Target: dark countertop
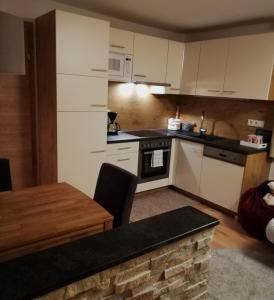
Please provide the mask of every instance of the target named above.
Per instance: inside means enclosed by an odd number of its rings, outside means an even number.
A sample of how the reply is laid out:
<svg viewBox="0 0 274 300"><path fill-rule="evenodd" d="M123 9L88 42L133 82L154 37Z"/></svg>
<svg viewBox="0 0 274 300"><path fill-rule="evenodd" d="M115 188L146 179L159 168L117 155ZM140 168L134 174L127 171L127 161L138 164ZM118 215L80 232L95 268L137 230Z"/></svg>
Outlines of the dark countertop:
<svg viewBox="0 0 274 300"><path fill-rule="evenodd" d="M0 264L0 280L1 284L0 293L0 299L10 300L11 299L28 299L39 296L119 264L152 251L157 248L167 244L184 238L201 231L219 224L218 220L189 206L146 219L109 231L59 246L42 251L41 252L12 260Z"/></svg>
<svg viewBox="0 0 274 300"><path fill-rule="evenodd" d="M155 132L155 137L151 133L148 137L142 136L135 136L129 133L134 132L134 131L119 132L119 134L115 136L108 136L107 141L108 144L115 143L131 142L138 141L155 138L177 138L191 141L218 148L248 155L262 152L266 152L269 150L268 148L264 149L260 149L252 148L240 145L240 141L221 137L217 137L208 135L208 139L202 139L198 137L198 134L190 134L186 132L178 131L173 131L165 129L151 129L150 132ZM147 129L143 131L148 131Z"/></svg>

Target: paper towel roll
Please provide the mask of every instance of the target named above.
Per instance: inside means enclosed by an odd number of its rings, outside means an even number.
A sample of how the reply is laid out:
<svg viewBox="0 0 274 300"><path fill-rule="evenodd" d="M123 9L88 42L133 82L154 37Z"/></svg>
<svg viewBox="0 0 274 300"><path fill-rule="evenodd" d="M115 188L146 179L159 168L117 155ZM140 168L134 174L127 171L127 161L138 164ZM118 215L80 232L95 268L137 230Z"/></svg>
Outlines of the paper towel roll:
<svg viewBox="0 0 274 300"><path fill-rule="evenodd" d="M272 135L271 143L269 156L272 158L274 158L274 130L273 128Z"/></svg>

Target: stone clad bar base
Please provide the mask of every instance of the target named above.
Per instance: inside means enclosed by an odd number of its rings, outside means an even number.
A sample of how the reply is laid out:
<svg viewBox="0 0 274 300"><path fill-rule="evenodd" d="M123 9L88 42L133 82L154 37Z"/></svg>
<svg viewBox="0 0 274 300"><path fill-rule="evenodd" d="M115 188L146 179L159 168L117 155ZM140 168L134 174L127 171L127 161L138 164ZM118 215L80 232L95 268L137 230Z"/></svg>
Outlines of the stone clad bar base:
<svg viewBox="0 0 274 300"><path fill-rule="evenodd" d="M210 228L183 239L158 248L153 251L118 265L49 293L34 299L45 300L58 300L62 299L85 300L95 300L99 299L106 300L144 300L151 299L168 300L185 299L198 300L207 298L208 273L209 262L211 255L211 244L214 229Z"/></svg>

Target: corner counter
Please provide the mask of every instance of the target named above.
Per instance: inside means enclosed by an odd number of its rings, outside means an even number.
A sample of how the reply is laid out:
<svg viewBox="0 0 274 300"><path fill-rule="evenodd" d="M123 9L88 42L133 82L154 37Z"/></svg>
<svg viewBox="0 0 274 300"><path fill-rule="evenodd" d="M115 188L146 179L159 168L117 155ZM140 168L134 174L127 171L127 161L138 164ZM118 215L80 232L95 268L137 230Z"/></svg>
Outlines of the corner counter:
<svg viewBox="0 0 274 300"><path fill-rule="evenodd" d="M125 299L129 300L148 299L181 299L182 295L188 299L204 297L207 289L208 267L211 252L210 245L212 240L214 227L219 224L218 220L189 206L146 219L106 232L23 257L0 264L0 278L1 284L0 299L32 299L37 297L44 300L49 299L73 299L79 296L83 299L101 299L108 300Z"/></svg>

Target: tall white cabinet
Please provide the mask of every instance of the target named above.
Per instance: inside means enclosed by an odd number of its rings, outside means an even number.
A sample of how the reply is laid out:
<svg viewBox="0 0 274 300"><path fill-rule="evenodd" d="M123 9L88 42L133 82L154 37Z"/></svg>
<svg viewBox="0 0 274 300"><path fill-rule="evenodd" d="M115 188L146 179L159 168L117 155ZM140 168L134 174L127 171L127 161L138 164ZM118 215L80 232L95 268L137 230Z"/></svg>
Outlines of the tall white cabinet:
<svg viewBox="0 0 274 300"><path fill-rule="evenodd" d="M56 163L56 169L52 171L52 178L41 173L41 183L62 182L67 182L88 195L93 196L100 167L106 158L107 96L107 88L109 36L109 22L61 11L55 11L37 19L36 24L37 28L38 88L38 95L39 123L45 122L46 129L43 131L47 141L43 138L39 143L39 148L45 147L51 150L52 155L48 155L49 163ZM48 70L41 69L41 64L48 59ZM51 121L47 119L42 110L46 110ZM49 79L43 86L42 79L46 79L47 75ZM40 156L41 160L47 159L45 153ZM47 88L46 96L41 93ZM52 134L53 141L49 139ZM50 108L46 106L48 101ZM55 100L50 102L54 96ZM48 45L43 47L43 43ZM50 36L56 37L51 39Z"/></svg>

